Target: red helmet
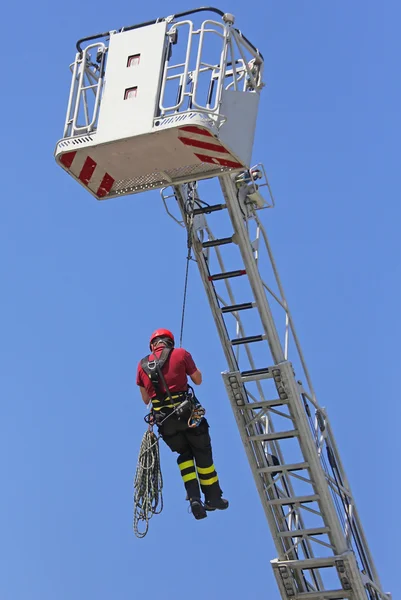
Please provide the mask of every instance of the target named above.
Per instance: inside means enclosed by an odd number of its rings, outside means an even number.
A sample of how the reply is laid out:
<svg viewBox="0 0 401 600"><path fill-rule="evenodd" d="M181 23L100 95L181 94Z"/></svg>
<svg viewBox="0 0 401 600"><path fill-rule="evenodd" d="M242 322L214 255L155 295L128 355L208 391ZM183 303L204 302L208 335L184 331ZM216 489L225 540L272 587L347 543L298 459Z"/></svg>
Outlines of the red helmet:
<svg viewBox="0 0 401 600"><path fill-rule="evenodd" d="M166 337L170 339L174 346L175 341L172 332L166 329L156 329L152 334L150 338L150 345L152 344L153 340L159 337Z"/></svg>

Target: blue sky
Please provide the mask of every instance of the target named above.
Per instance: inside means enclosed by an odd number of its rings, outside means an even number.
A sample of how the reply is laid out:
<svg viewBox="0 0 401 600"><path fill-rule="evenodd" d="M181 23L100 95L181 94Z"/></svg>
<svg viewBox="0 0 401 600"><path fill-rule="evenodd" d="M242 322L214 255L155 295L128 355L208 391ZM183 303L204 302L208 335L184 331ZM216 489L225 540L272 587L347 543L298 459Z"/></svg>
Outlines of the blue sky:
<svg viewBox="0 0 401 600"><path fill-rule="evenodd" d="M179 329L186 247L185 236L165 214L157 191L99 204L54 164L53 149L62 134L70 80L69 69L77 38L193 8L180 0L166 5L155 0L135 5L125 2L87 4L72 0L66 8L39 0L35 3L7 4L4 9L1 113L2 212L0 222L1 337L0 350L2 492L0 496L0 597L4 600L124 600L141 595L161 594L167 599L244 598L254 593L270 599L279 599L269 561L276 556L221 379L225 361L197 273L192 269L185 342L205 376L201 396L209 414L216 463L231 510L198 523L188 514L174 456L162 447L166 507L152 522L149 535L140 542L132 533L132 481L142 434L144 410L135 386L135 364L146 352L149 333L158 325ZM395 567L398 550L400 351L400 150L399 5L395 0L324 3L316 0L242 3L237 0L220 7L235 14L239 28L260 47L265 57L267 85L261 101L254 156L266 165L278 206L269 216L269 229L278 264L320 403L327 407L365 529L384 587L398 598L401 588ZM156 255L160 270L149 274L148 260Z"/></svg>

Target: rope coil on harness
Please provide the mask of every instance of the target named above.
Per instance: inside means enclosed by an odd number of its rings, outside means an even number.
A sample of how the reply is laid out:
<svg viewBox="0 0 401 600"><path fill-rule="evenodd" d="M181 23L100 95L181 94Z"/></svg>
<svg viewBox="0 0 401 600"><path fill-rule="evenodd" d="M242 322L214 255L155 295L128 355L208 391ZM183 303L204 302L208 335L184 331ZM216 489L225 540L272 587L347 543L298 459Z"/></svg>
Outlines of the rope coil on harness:
<svg viewBox="0 0 401 600"><path fill-rule="evenodd" d="M134 482L134 508L133 529L136 537L141 538L145 537L148 531L149 525L149 521L154 514L160 514L163 509L163 498L162 493L163 483L160 460L159 440L162 435L156 436L153 432L153 426L155 423L154 415L150 413L144 418L149 426L142 439ZM188 420L188 426L191 428L199 426L206 412L199 402L194 396L190 395L191 414ZM161 425L169 418L175 414L179 414L179 409L188 402L188 398L178 406L158 424ZM145 523L143 531L139 531L139 523L141 520Z"/></svg>
<svg viewBox="0 0 401 600"><path fill-rule="evenodd" d="M163 509L163 498L162 494L163 484L160 461L160 456L158 439L150 428L144 435L141 443L134 483L134 505L133 528L136 537L141 538L145 537L148 531L149 525L149 521L154 514L160 514ZM144 523L142 532L140 530L139 522Z"/></svg>

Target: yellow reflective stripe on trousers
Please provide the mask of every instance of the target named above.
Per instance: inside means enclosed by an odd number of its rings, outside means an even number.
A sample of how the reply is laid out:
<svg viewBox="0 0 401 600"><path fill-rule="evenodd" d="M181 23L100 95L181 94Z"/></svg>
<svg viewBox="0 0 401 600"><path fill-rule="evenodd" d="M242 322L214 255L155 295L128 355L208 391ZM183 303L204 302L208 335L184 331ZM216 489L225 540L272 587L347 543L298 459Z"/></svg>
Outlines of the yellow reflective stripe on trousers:
<svg viewBox="0 0 401 600"><path fill-rule="evenodd" d="M194 473L190 473L186 475L183 475L182 477L183 481L186 482L197 478L197 477L196 473L192 472Z"/></svg>
<svg viewBox="0 0 401 600"><path fill-rule="evenodd" d="M205 468L197 467L197 470L199 474L203 474L204 475L212 473L215 469L214 465L212 463L212 466Z"/></svg>
<svg viewBox="0 0 401 600"><path fill-rule="evenodd" d="M200 484L205 486L210 485L211 485L216 482L218 482L218 477L216 474L216 476L212 478L207 480L199 479Z"/></svg>
<svg viewBox="0 0 401 600"><path fill-rule="evenodd" d="M189 460L179 464L179 467L181 471L185 469L190 467L194 467L194 462L193 460Z"/></svg>
<svg viewBox="0 0 401 600"><path fill-rule="evenodd" d="M153 406L153 410L158 411L163 409L164 408L174 408L180 404L180 402L176 403L167 405L157 406Z"/></svg>

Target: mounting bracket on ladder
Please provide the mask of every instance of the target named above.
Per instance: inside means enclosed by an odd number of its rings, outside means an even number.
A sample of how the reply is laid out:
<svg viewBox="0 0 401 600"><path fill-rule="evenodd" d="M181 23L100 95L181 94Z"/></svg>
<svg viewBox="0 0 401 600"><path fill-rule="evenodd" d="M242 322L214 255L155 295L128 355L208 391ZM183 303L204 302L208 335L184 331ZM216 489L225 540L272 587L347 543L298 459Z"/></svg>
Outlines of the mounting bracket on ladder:
<svg viewBox="0 0 401 600"><path fill-rule="evenodd" d="M248 170L238 174L235 178L235 182L237 190L237 198L246 218L251 218L255 210L270 208L274 208L275 202L263 163L257 165L252 167ZM266 186L268 193L268 199L264 199L260 189Z"/></svg>

